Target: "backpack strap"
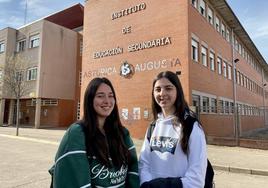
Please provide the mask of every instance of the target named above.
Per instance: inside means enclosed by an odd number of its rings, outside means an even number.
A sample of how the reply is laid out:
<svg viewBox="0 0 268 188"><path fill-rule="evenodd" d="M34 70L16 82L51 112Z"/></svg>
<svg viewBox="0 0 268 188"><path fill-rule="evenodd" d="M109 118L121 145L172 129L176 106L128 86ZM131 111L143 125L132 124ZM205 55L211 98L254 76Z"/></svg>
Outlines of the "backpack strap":
<svg viewBox="0 0 268 188"><path fill-rule="evenodd" d="M155 127L156 122L154 121L152 122L151 122L147 130L147 133L146 136L149 143L154 129Z"/></svg>

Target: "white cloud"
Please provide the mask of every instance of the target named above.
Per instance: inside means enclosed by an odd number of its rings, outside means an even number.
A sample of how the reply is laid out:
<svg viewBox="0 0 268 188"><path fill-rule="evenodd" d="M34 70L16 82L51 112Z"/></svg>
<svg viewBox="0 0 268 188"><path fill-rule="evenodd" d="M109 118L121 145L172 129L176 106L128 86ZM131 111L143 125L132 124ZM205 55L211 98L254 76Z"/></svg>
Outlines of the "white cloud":
<svg viewBox="0 0 268 188"><path fill-rule="evenodd" d="M12 23L12 27L16 28L23 25L24 23L24 18L12 16L8 18L8 23Z"/></svg>
<svg viewBox="0 0 268 188"><path fill-rule="evenodd" d="M266 25L262 25L256 29L256 31L254 35L253 34L253 38L267 38L268 40L268 24Z"/></svg>

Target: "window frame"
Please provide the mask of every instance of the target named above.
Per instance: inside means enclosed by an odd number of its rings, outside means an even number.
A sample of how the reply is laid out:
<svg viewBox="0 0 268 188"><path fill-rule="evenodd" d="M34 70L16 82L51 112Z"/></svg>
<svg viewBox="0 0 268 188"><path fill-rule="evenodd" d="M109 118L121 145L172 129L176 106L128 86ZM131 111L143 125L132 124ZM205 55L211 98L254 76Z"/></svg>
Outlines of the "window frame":
<svg viewBox="0 0 268 188"><path fill-rule="evenodd" d="M215 28L217 32L220 32L220 20L218 16L216 14L215 19Z"/></svg>
<svg viewBox="0 0 268 188"><path fill-rule="evenodd" d="M209 56L210 70L215 71L215 52L214 54L211 50Z"/></svg>
<svg viewBox="0 0 268 188"><path fill-rule="evenodd" d="M200 14L204 17L206 17L206 2L203 0L199 0L199 10Z"/></svg>
<svg viewBox="0 0 268 188"><path fill-rule="evenodd" d="M201 60L202 66L203 64L206 68L208 66L207 59L207 50L208 52L207 48L202 45L201 48Z"/></svg>
<svg viewBox="0 0 268 188"><path fill-rule="evenodd" d="M208 6L207 9L207 17L208 21L212 26L214 23L214 11L212 10L213 9Z"/></svg>
<svg viewBox="0 0 268 188"><path fill-rule="evenodd" d="M36 48L40 46L40 35L38 34L34 34L36 35L31 35L29 38L29 48L31 49L32 48Z"/></svg>
<svg viewBox="0 0 268 188"><path fill-rule="evenodd" d="M198 62L199 58L199 53L198 55L199 51L199 42L194 39L192 39L191 42L191 59L195 61L196 62Z"/></svg>
<svg viewBox="0 0 268 188"><path fill-rule="evenodd" d="M222 75L222 59L219 57L217 57L217 64L218 74L221 75Z"/></svg>
<svg viewBox="0 0 268 188"><path fill-rule="evenodd" d="M4 41L0 41L0 53L4 53L5 51L5 42Z"/></svg>
<svg viewBox="0 0 268 188"><path fill-rule="evenodd" d="M191 0L191 2L192 6L194 6L197 10L197 4L198 4L197 0Z"/></svg>
<svg viewBox="0 0 268 188"><path fill-rule="evenodd" d="M37 80L37 67L32 67L27 69L27 74L26 81L33 81Z"/></svg>
<svg viewBox="0 0 268 188"><path fill-rule="evenodd" d="M26 39L22 39L22 40L17 41L16 50L16 52L20 52L25 51L26 47ZM22 44L24 45L19 45Z"/></svg>

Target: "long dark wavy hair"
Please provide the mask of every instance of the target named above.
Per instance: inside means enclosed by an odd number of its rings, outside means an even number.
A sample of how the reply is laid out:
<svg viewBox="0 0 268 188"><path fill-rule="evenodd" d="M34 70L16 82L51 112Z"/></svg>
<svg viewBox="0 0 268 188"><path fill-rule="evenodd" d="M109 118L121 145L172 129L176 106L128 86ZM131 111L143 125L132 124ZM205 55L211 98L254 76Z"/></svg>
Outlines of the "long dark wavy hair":
<svg viewBox="0 0 268 188"><path fill-rule="evenodd" d="M156 82L162 78L165 78L169 80L176 88L177 94L176 99L174 104L175 108L175 112L174 114L182 125L182 131L183 135L181 139L181 147L184 153L187 154L188 150L188 145L189 139L191 132L191 128L187 125L184 117L186 113L190 114L195 118L196 118L195 114L191 111L190 110L188 105L186 101L185 100L184 93L182 87L182 86L178 77L176 74L170 71L164 71L166 72L162 72L157 75L153 82L152 93L152 108L154 119L155 122L157 118L159 113L163 111L162 110L155 100L154 95L154 87Z"/></svg>
<svg viewBox="0 0 268 188"><path fill-rule="evenodd" d="M86 138L86 148L88 156L94 156L104 165L109 167L113 165L117 167L121 167L121 165L126 165L128 162L128 157L129 155L128 150L124 142L124 129L121 123L119 115L116 97L114 89L111 82L106 78L94 78L88 85L85 92L84 97L84 116L81 122L84 127ZM98 127L97 113L96 112L93 105L93 101L96 94L97 90L101 84L105 84L109 86L113 93L115 101L114 107L110 115L106 119L104 125L105 136L101 133ZM108 159L111 158L112 162Z"/></svg>

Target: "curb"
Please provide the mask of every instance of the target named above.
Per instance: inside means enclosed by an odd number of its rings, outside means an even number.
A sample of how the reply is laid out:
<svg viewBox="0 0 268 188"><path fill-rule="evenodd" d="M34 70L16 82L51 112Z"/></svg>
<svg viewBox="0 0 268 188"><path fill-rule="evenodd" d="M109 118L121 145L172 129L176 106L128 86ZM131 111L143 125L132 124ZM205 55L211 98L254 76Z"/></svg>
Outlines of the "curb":
<svg viewBox="0 0 268 188"><path fill-rule="evenodd" d="M58 145L60 144L57 142L49 141L40 139L27 137L17 136L2 134L0 134L1 137L11 138L13 139L24 140L28 141L41 143L45 144Z"/></svg>
<svg viewBox="0 0 268 188"><path fill-rule="evenodd" d="M218 170L225 171L233 173L240 173L253 175L257 175L268 176L268 171L265 170L251 169L236 167L230 167L218 165L212 165L214 169L214 170Z"/></svg>

